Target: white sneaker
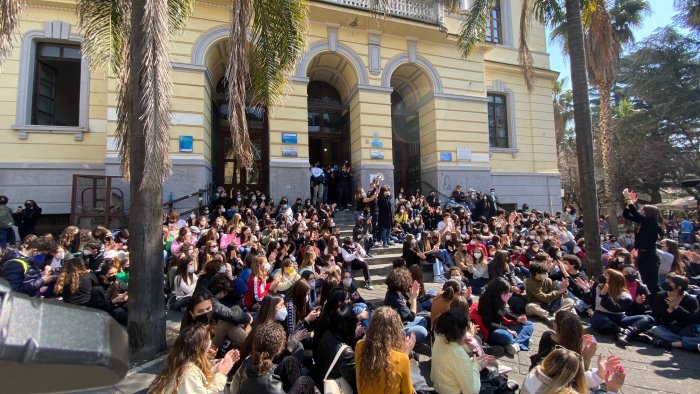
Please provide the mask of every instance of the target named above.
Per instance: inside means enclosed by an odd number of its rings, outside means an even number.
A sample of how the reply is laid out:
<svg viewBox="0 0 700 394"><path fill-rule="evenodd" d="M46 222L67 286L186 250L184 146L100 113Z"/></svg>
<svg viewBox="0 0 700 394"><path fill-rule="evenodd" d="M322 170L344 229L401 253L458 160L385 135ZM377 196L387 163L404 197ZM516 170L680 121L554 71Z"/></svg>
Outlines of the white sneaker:
<svg viewBox="0 0 700 394"><path fill-rule="evenodd" d="M515 343L511 343L513 344L509 344L504 347L507 354L511 356L513 356L519 352L520 351L520 347L519 344Z"/></svg>

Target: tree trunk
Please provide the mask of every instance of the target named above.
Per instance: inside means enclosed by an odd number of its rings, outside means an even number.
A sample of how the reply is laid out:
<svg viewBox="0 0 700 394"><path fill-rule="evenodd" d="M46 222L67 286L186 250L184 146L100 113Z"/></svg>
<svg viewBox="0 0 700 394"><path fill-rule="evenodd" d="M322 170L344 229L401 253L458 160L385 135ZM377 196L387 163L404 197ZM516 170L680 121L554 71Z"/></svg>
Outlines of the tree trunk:
<svg viewBox="0 0 700 394"><path fill-rule="evenodd" d="M566 0L566 19L568 26L568 43L570 56L576 140L581 196L581 205L583 213L585 246L587 258L587 272L590 277L596 277L602 273L600 238L597 218L598 212L598 202L596 190L590 107L588 92L588 82L581 15L580 0Z"/></svg>
<svg viewBox="0 0 700 394"><path fill-rule="evenodd" d="M129 83L130 93L128 99L130 103L128 146L130 157L130 181L129 244L131 267L128 306L129 310L128 323L129 344L133 360L150 359L165 348L165 315L163 281L162 211L162 186L141 188L146 160L144 125L141 120L145 108L141 100L142 93L141 72L143 24L144 6L145 0L134 0L131 10L130 71Z"/></svg>
<svg viewBox="0 0 700 394"><path fill-rule="evenodd" d="M609 85L605 86L599 85L600 106L599 135L600 149L602 160L604 193L607 210L609 234L618 235L617 220L617 200L615 196L615 185L614 172L612 168L612 159L613 151L611 134L612 130L611 95L611 88Z"/></svg>

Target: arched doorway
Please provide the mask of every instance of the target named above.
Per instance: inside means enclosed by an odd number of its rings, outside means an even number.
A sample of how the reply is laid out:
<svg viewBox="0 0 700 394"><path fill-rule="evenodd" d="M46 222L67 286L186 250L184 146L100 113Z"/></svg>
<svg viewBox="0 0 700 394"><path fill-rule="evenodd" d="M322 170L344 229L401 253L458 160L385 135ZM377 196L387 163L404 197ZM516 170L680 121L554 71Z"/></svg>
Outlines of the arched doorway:
<svg viewBox="0 0 700 394"><path fill-rule="evenodd" d="M346 106L342 105L341 97L337 90L330 84L322 81L311 81L308 86L307 90L309 146L309 157L312 164L319 162L325 166L340 166L345 161L350 161L349 136L349 113Z"/></svg>
<svg viewBox="0 0 700 394"><path fill-rule="evenodd" d="M218 83L216 89L213 112L214 124L213 128L214 134L212 140L215 141L212 150L215 162L215 168L214 177L217 184L225 187L227 191L231 189L238 190L258 190L264 193L268 193L269 153L268 129L267 112L264 108L251 106L246 107L246 116L249 136L254 147L254 164L249 168L240 167L233 152L233 147L230 134L230 126L228 120L229 111L227 87L227 82L224 76Z"/></svg>
<svg viewBox="0 0 700 394"><path fill-rule="evenodd" d="M425 136L421 131L421 105L425 102L424 98L428 97L433 91L433 85L429 77L423 68L411 63L406 63L396 68L391 76L390 85L393 89L391 97L392 129L392 140L395 190L399 192L402 187L405 193L412 194L421 188L421 141Z"/></svg>
<svg viewBox="0 0 700 394"><path fill-rule="evenodd" d="M394 186L397 194L403 189L404 195L409 194L413 194L421 188L420 145L419 120L418 112L406 108L404 98L395 90L391 95L392 135L392 141L394 172Z"/></svg>

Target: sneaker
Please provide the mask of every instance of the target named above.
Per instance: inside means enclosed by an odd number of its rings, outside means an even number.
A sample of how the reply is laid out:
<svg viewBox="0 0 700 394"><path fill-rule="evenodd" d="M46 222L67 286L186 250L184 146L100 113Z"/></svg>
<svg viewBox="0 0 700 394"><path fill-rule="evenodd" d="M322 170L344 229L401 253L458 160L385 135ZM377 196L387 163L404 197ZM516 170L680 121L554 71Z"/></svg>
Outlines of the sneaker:
<svg viewBox="0 0 700 394"><path fill-rule="evenodd" d="M173 293L172 295L171 295L167 298L165 308L166 306L166 310L170 310L170 307L173 301L175 301L176 297Z"/></svg>
<svg viewBox="0 0 700 394"><path fill-rule="evenodd" d="M513 356L519 352L520 351L520 347L519 344L515 343L513 343L505 346L505 351L509 356Z"/></svg>
<svg viewBox="0 0 700 394"><path fill-rule="evenodd" d="M671 348L671 344L668 342L662 339L655 339L652 343L654 347L661 348L668 350L672 349ZM700 350L700 343L699 345L698 344Z"/></svg>
<svg viewBox="0 0 700 394"><path fill-rule="evenodd" d="M484 351L485 354L491 355L498 358L504 356L506 352L503 346L495 345L483 345L482 347Z"/></svg>
<svg viewBox="0 0 700 394"><path fill-rule="evenodd" d="M348 212L349 212L349 209L347 208L343 211Z"/></svg>
<svg viewBox="0 0 700 394"><path fill-rule="evenodd" d="M519 385L516 381L512 380L508 380L507 382L507 386L511 391L515 392L519 389Z"/></svg>
<svg viewBox="0 0 700 394"><path fill-rule="evenodd" d="M437 275L439 276L435 276L433 282L435 283L442 284L446 283L447 279L442 275Z"/></svg>
<svg viewBox="0 0 700 394"><path fill-rule="evenodd" d="M367 281L364 286L365 289L370 290L374 290L373 286L372 286L371 282Z"/></svg>
<svg viewBox="0 0 700 394"><path fill-rule="evenodd" d="M420 344L415 344L414 348L414 352L422 355L429 356L431 355L431 349L429 344L425 343L418 343Z"/></svg>

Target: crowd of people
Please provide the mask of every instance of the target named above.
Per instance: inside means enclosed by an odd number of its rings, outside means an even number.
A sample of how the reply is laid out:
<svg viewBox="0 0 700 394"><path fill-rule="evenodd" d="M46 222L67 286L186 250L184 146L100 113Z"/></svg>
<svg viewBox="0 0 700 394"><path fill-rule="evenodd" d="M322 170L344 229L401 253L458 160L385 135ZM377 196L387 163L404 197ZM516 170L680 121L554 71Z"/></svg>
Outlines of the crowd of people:
<svg viewBox="0 0 700 394"><path fill-rule="evenodd" d="M353 206L323 203L323 198L274 201L259 191L218 189L211 203L182 217L176 212L165 214L162 228L164 297L166 309L182 311L181 331L150 391L156 393L220 392L226 388L232 393L313 393L317 391L351 393L410 393L430 390L417 362L419 355L431 357L430 379L434 390L442 394L491 392L558 393L618 392L626 377L620 357L597 355L597 340L582 327L587 323L597 335L610 336L622 348L632 341L662 348L700 352L700 314L698 302L700 279L700 255L663 236L663 219L655 206L637 206L636 195L625 190L625 216L635 227L621 237L608 236L603 244L602 277L588 277L582 229L584 224L572 205L555 214L524 208L510 213L502 209L494 188L483 194L457 187L447 201L441 201L437 193L407 195L401 189L395 196L379 177L366 188L356 189L352 236L342 237L334 219L336 212ZM57 237L25 233L19 246L3 245L1 274L16 292L104 310L124 325L128 319L129 231L69 226ZM386 292L382 303L365 301L358 287L373 289L368 265L377 249L400 243L402 252L385 278ZM540 320L552 328L542 336L537 353L531 356L531 371L523 382L508 381L506 368L496 358L529 350L534 319ZM431 279L443 287L437 294L425 290L424 269L432 271ZM7 198L0 197L0 207L7 205Z"/></svg>

